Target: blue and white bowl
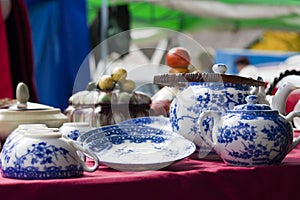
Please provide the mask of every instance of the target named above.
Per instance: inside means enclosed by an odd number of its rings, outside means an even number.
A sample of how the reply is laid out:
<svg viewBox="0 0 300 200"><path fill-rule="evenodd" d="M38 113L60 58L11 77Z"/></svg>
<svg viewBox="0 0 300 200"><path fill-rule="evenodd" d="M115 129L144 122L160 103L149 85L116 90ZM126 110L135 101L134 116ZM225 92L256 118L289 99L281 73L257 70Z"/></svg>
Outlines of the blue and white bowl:
<svg viewBox="0 0 300 200"><path fill-rule="evenodd" d="M102 163L112 168L123 171L136 171L157 170L172 164L174 162L187 157L195 151L195 147L194 143L186 139L179 134L161 129L141 125L119 124L118 125L114 125L98 128L85 133L78 138L84 148L85 148L96 154Z"/></svg>
<svg viewBox="0 0 300 200"><path fill-rule="evenodd" d="M64 123L59 129L60 132L65 136L75 141L76 141L79 136L85 132L86 132L92 129L92 127L88 124L90 123L84 122L66 122L68 123Z"/></svg>
<svg viewBox="0 0 300 200"><path fill-rule="evenodd" d="M4 144L3 145L2 151L0 154L0 168L1 166L1 156L6 153L7 150L12 148L16 145L18 140L22 137L23 133L29 130L35 130L46 129L48 128L46 124L19 124L17 128L12 131L7 137Z"/></svg>
<svg viewBox="0 0 300 200"><path fill-rule="evenodd" d="M82 176L84 171L91 172L97 170L99 162L98 158L92 153L78 145L74 140L63 138L61 133L44 129L42 130L32 130L24 132L20 137L19 140L13 141L11 145L3 147L1 154L1 170L2 176L6 178L27 179L48 179L65 178L78 177ZM77 151L83 152L89 156L94 160L94 166L89 167L78 157Z"/></svg>
<svg viewBox="0 0 300 200"><path fill-rule="evenodd" d="M29 130L35 130L46 129L48 128L46 124L19 124L17 128L12 131L7 137L4 144L6 150L6 146L9 146L16 141L18 141L20 139L24 132L28 131Z"/></svg>

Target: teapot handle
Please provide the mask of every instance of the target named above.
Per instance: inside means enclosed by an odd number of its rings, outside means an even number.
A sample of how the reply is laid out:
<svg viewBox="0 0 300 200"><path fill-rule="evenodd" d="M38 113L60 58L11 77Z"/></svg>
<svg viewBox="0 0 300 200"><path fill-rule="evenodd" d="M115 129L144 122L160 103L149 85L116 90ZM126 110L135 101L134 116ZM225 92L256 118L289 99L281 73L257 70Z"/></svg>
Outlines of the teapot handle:
<svg viewBox="0 0 300 200"><path fill-rule="evenodd" d="M283 117L288 121L290 122L291 121L296 117L300 117L300 111L294 111L290 112L287 116Z"/></svg>
<svg viewBox="0 0 300 200"><path fill-rule="evenodd" d="M279 74L279 76L274 78L273 80L266 90L266 95L272 95L272 93L275 88L279 82L280 81L285 77L292 75L299 75L300 77L300 71L298 71L294 69L292 70L287 70Z"/></svg>
<svg viewBox="0 0 300 200"><path fill-rule="evenodd" d="M300 111L292 111L294 112L290 112L285 118L286 120L290 122L291 120L292 122L293 118L298 117L300 117ZM300 134L298 137L293 139L293 142L291 147L288 151L288 153L297 146L300 142Z"/></svg>
<svg viewBox="0 0 300 200"><path fill-rule="evenodd" d="M274 109L278 110L280 114L286 115L285 111L286 107L286 102L288 97L291 92L299 88L299 87L290 82L285 82L280 86L273 97L272 96L270 101L271 103L271 108Z"/></svg>
<svg viewBox="0 0 300 200"><path fill-rule="evenodd" d="M200 114L198 121L198 123L200 130L199 134L202 140L203 139L209 146L214 147L215 145L211 138L208 137L205 130L203 125L205 118L210 117L212 117L214 119L214 123L212 129L212 130L214 133L214 129L217 128L217 122L219 121L221 117L221 113L217 111L216 111L208 110L210 111L205 111Z"/></svg>
<svg viewBox="0 0 300 200"><path fill-rule="evenodd" d="M79 161L81 165L82 166L84 171L91 172L93 172L97 170L99 166L99 160L97 156L93 153L82 147L74 141L70 139L67 139L67 141L72 147L81 152L82 152L93 159L94 161L94 165L92 167L88 167L84 161L80 158Z"/></svg>

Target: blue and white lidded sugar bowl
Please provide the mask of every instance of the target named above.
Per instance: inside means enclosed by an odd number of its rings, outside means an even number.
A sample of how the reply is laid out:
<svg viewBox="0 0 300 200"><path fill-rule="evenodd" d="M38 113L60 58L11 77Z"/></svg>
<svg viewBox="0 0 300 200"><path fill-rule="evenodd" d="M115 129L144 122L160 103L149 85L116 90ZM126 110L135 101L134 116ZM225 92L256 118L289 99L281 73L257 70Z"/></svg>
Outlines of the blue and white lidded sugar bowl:
<svg viewBox="0 0 300 200"><path fill-rule="evenodd" d="M50 179L65 178L78 177L82 176L84 171L88 172L92 172L98 169L99 161L97 156L80 146L74 141L65 137L63 137L61 133L50 129L40 129L34 130L32 129L21 133L18 140L13 140L11 145L4 145L4 146L1 152L1 172L3 177L21 179ZM94 160L94 165L90 167L78 156L78 151L86 154Z"/></svg>
<svg viewBox="0 0 300 200"><path fill-rule="evenodd" d="M247 104L235 106L233 110L228 110L225 116L222 116L220 112L210 111L206 111L201 114L199 120L199 125L201 133L205 133L205 120L207 116L214 118L214 123L212 137L200 133L200 137L206 141L218 154L227 165L249 166L268 165L279 164L292 149L300 143L300 135L298 138L294 138L291 120L296 117L300 117L300 112L292 112L285 117L276 110L272 110L269 105L257 104L258 99L256 95L251 95L246 98Z"/></svg>

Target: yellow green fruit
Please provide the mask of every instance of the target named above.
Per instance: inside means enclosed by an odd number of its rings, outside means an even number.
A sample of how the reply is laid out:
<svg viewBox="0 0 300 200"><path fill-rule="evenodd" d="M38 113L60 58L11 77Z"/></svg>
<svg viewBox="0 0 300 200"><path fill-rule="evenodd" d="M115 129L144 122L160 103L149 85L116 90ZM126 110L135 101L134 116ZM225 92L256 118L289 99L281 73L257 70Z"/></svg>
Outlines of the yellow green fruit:
<svg viewBox="0 0 300 200"><path fill-rule="evenodd" d="M106 91L110 91L114 89L115 85L115 83L112 77L108 75L103 75L100 79L98 83L98 86L101 90Z"/></svg>
<svg viewBox="0 0 300 200"><path fill-rule="evenodd" d="M113 69L111 73L111 76L115 82L117 82L121 80L124 80L127 76L127 72L124 68L120 67L117 67Z"/></svg>
<svg viewBox="0 0 300 200"><path fill-rule="evenodd" d="M120 82L121 91L122 90L127 92L131 92L135 89L136 85L134 81L132 80L127 80L129 79L125 80L124 80Z"/></svg>

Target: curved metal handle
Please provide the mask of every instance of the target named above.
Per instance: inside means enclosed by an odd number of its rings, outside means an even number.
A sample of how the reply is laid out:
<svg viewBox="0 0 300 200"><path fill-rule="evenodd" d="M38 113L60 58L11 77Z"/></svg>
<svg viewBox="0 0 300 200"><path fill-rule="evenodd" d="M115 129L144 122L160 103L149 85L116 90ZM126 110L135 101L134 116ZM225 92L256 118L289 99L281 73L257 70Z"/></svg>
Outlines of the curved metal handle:
<svg viewBox="0 0 300 200"><path fill-rule="evenodd" d="M70 139L67 139L68 143L74 148L79 151L82 152L90 157L94 160L94 165L92 167L88 167L84 161L80 158L79 161L81 165L82 166L84 171L91 172L93 172L97 170L99 166L99 160L97 156L93 153L89 151L86 149L85 149L79 145L74 141Z"/></svg>

